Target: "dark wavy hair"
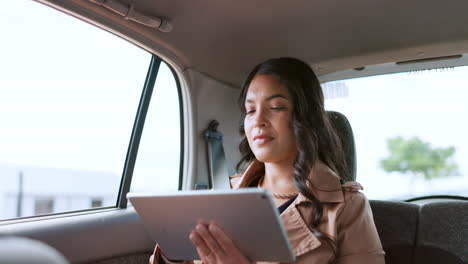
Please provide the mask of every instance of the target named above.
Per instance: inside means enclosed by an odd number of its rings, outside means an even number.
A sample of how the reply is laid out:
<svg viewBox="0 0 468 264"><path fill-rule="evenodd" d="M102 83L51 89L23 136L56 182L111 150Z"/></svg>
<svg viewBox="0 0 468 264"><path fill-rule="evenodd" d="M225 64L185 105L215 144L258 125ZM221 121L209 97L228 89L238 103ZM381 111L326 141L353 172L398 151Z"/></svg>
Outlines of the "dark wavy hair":
<svg viewBox="0 0 468 264"><path fill-rule="evenodd" d="M316 230L322 221L323 207L321 203L312 192L312 185L308 176L318 160L322 161L343 179L348 179L349 175L344 156L344 152L339 138L324 108L324 98L321 86L315 74L309 65L302 61L294 58L274 58L258 64L250 73L242 87L238 102L242 115L240 126L240 132L242 139L239 148L241 155L241 159L237 165L238 171L255 159L254 155L245 136L243 121L246 115L245 104L246 97L249 86L254 77L258 75L269 75L276 78L285 85L293 101L292 128L296 139L297 153L294 163L294 182L300 193L312 201L315 213L311 223L312 231L322 237L322 234Z"/></svg>

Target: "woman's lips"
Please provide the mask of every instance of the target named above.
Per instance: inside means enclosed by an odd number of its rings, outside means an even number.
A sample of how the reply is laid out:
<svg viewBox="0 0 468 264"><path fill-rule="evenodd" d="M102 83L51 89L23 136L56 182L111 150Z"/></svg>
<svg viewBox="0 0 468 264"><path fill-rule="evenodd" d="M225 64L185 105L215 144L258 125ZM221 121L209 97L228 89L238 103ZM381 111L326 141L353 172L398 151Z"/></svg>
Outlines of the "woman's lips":
<svg viewBox="0 0 468 264"><path fill-rule="evenodd" d="M262 145L267 143L273 140L274 138L270 136L264 135L258 135L253 138L253 142L258 145Z"/></svg>

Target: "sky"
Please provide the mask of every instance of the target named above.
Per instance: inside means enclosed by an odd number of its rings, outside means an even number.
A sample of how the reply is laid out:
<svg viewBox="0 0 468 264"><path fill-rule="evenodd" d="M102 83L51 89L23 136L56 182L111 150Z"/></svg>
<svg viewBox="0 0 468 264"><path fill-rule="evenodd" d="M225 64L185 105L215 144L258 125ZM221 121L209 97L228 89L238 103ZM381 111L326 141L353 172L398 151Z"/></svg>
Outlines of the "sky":
<svg viewBox="0 0 468 264"><path fill-rule="evenodd" d="M112 173L117 177L121 176L137 107L151 57L149 53L109 33L38 3L26 0L14 1L3 0L2 7L6 11L0 17L0 31L2 35L0 48L0 165L81 170L101 171L105 174ZM466 97L468 99L468 66L444 71L425 71L355 79L344 81L349 88L349 97L327 100L326 108L344 113L350 121L356 138L358 166L358 181L365 186L364 193L371 199L385 199L433 193L458 194L468 195L468 142L465 137L468 133ZM179 162L179 118L177 93L174 80L167 66L163 65L160 70L142 139L132 185L134 191L177 190ZM435 180L428 182L417 178L412 184L409 176L384 172L379 166L379 161L387 155L386 140L395 136L411 137L417 136L437 147L456 146L455 158L460 168L461 176Z"/></svg>

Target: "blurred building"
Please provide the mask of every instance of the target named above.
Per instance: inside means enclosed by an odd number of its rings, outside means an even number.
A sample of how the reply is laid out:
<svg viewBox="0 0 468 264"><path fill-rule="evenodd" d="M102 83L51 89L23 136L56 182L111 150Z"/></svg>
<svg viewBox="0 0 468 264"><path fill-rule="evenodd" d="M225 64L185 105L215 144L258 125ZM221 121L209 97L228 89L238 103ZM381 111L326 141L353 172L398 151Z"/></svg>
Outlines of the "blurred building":
<svg viewBox="0 0 468 264"><path fill-rule="evenodd" d="M0 219L7 219L79 210L87 209L96 207L115 206L116 204L120 181L120 176L109 172L91 171L68 169L45 168L10 165L4 165L0 164Z"/></svg>

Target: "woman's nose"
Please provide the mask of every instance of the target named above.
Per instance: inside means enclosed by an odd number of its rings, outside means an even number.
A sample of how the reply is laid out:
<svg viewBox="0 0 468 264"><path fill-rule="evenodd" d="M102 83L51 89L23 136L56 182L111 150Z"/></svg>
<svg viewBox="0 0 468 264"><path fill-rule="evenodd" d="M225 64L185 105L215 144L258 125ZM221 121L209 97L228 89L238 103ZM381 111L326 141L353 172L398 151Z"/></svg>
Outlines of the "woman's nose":
<svg viewBox="0 0 468 264"><path fill-rule="evenodd" d="M255 113L254 118L254 125L257 127L265 127L267 124L267 119L265 115L265 113L262 109L258 109Z"/></svg>

